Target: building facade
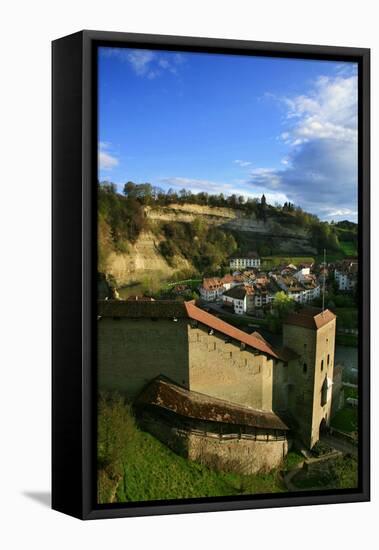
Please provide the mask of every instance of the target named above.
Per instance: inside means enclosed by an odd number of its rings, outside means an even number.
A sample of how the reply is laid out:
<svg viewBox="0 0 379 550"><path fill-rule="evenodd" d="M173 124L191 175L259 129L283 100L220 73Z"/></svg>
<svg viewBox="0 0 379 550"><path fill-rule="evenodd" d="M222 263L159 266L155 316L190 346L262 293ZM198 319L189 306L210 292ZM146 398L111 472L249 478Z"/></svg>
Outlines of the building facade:
<svg viewBox="0 0 379 550"><path fill-rule="evenodd" d="M210 402L216 398L231 407L237 406L257 416L275 414L290 431L293 437L298 437L311 448L330 421L334 356L335 316L328 309L322 313L311 310L305 313L291 315L284 325L282 349L275 348L258 333L249 334L200 309L194 302L130 302L107 300L98 303L98 385L100 390L120 392L133 402L152 381L164 376L173 384L189 393L185 397L195 402L199 393ZM207 451L213 456L218 448L222 454L222 447L211 440ZM218 418L224 430L230 429L226 416ZM249 438L248 426L241 422L238 429ZM171 419L171 436L178 429L176 417ZM188 456L195 456L199 445L187 448ZM264 470L264 452L262 447L258 462ZM274 432L268 431L268 441L276 441ZM198 423L213 421L205 416L197 419ZM287 439L287 431L283 428L280 437ZM176 407L183 405L179 396ZM249 449L261 447L246 444ZM220 427L213 425L216 434Z"/></svg>
<svg viewBox="0 0 379 550"><path fill-rule="evenodd" d="M229 264L231 269L236 269L241 270L239 269L256 268L260 268L261 264L260 258L256 252L251 252L245 255L236 256L230 259L230 263Z"/></svg>

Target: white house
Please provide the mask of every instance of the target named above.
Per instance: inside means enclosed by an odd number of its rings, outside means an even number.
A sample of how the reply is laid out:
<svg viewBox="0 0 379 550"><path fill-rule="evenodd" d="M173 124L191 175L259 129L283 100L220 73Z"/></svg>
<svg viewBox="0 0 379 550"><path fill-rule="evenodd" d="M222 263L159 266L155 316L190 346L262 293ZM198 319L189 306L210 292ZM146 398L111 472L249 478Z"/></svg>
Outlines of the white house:
<svg viewBox="0 0 379 550"><path fill-rule="evenodd" d="M297 279L297 280L301 282L305 280L306 277L310 275L310 268L308 267L304 268L302 268L300 269L292 275Z"/></svg>
<svg viewBox="0 0 379 550"><path fill-rule="evenodd" d="M204 278L202 284L199 288L200 295L203 300L208 301L214 301L221 297L225 289L220 279L218 278Z"/></svg>
<svg viewBox="0 0 379 550"><path fill-rule="evenodd" d="M228 306L233 308L235 314L240 314L246 313L247 309L247 298L249 294L252 294L253 290L250 286L238 285L225 292L222 297L224 305Z"/></svg>
<svg viewBox="0 0 379 550"><path fill-rule="evenodd" d="M339 290L344 291L352 291L357 283L357 279L358 265L357 261L345 261L335 267L334 277L338 285Z"/></svg>
<svg viewBox="0 0 379 550"><path fill-rule="evenodd" d="M227 274L221 278L214 277L210 278L204 278L202 284L199 288L200 295L203 300L208 301L213 301L217 300L222 296L224 292L241 283L236 278L229 274Z"/></svg>
<svg viewBox="0 0 379 550"><path fill-rule="evenodd" d="M230 259L230 269L237 269L256 268L260 268L261 263L260 262L260 258L256 252L250 252L245 255L239 255L234 257Z"/></svg>

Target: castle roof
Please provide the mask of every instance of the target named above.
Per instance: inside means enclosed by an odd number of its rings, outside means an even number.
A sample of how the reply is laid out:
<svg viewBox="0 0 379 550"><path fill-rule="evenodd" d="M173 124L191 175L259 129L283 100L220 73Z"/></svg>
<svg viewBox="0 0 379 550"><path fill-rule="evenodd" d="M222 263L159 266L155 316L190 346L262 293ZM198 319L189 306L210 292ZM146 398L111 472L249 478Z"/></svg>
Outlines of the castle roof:
<svg viewBox="0 0 379 550"><path fill-rule="evenodd" d="M287 425L274 413L270 411L263 411L230 402L197 392L191 391L175 384L165 377L159 376L150 382L140 394L135 402L136 405L150 405L165 409L182 416L199 420L210 421L243 426L249 426L261 429L271 429L288 430Z"/></svg>
<svg viewBox="0 0 379 550"><path fill-rule="evenodd" d="M322 311L321 309L308 307L303 309L296 313L291 313L286 319L284 323L290 325L294 325L315 330L317 330L336 318L336 315L328 309Z"/></svg>
<svg viewBox="0 0 379 550"><path fill-rule="evenodd" d="M97 313L102 317L149 318L166 318L170 319L175 318L188 318L187 313L183 303L175 300L159 301L148 301L134 300L130 301L120 300L99 300Z"/></svg>
<svg viewBox="0 0 379 550"><path fill-rule="evenodd" d="M101 317L138 319L139 318L162 319L191 319L201 323L214 330L270 356L283 361L288 361L290 358L285 350L275 348L263 339L253 334L249 334L229 324L215 316L201 309L195 305L195 301L181 302L172 300L158 301L135 301L113 300L99 300L97 314Z"/></svg>
<svg viewBox="0 0 379 550"><path fill-rule="evenodd" d="M195 305L194 301L184 302L187 313L190 318L199 322L231 338L241 342L249 346L273 357L281 360L280 352L276 350L268 343L253 335L245 333L245 332L223 321L217 317L201 309Z"/></svg>

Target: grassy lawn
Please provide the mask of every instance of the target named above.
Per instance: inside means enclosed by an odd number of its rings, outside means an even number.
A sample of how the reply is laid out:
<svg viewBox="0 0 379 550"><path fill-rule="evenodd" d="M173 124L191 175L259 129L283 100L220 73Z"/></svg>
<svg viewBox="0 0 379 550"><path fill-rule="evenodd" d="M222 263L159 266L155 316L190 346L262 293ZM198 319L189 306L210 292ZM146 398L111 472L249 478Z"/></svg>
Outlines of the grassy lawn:
<svg viewBox="0 0 379 550"><path fill-rule="evenodd" d="M163 289L171 289L171 288L176 286L177 285L185 285L189 287L193 290L197 290L198 286L202 283L202 279L185 279L187 280L183 280L172 282L170 282L163 286Z"/></svg>
<svg viewBox="0 0 379 550"><path fill-rule="evenodd" d="M357 250L356 245L354 242L350 241L340 241L340 247L346 256L356 256L357 254Z"/></svg>
<svg viewBox="0 0 379 550"><path fill-rule="evenodd" d="M124 456L124 477L118 488L116 497L118 502L203 497L235 495L245 493L267 493L284 491L285 487L275 473L250 476L217 472L197 463L189 461L177 455L149 434L136 429L132 442Z"/></svg>
<svg viewBox="0 0 379 550"><path fill-rule="evenodd" d="M346 406L338 411L335 415L331 421L331 425L336 429L348 433L356 431L358 427L358 413L357 408Z"/></svg>
<svg viewBox="0 0 379 550"><path fill-rule="evenodd" d="M109 409L103 402L98 424L105 427L102 431L101 450L102 463L107 465L99 468L98 476L98 498L101 503L109 502L110 495L115 495L114 502L123 502L186 498L282 492L287 491L277 471L266 474L246 475L214 471L203 465L190 461L177 455L151 435L140 430L135 423L129 411L121 410L121 402L117 401ZM125 435L127 436L124 444L118 445L117 441ZM104 456L104 449L108 446L110 450L108 456Z"/></svg>
<svg viewBox="0 0 379 550"><path fill-rule="evenodd" d="M284 462L284 469L286 470L290 470L305 460L304 456L296 451L289 451Z"/></svg>
<svg viewBox="0 0 379 550"><path fill-rule="evenodd" d="M284 256L276 255L274 256L266 256L261 259L263 268L276 267L274 266L283 265L293 264L296 266L301 263L310 263L314 262L314 258L307 256Z"/></svg>

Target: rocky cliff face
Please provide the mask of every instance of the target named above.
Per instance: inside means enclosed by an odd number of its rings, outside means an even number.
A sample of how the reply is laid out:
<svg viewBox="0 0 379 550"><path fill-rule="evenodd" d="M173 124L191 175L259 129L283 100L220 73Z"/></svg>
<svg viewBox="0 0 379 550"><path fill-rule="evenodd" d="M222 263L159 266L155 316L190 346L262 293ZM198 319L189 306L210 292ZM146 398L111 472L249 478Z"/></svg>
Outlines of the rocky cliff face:
<svg viewBox="0 0 379 550"><path fill-rule="evenodd" d="M241 211L228 208L211 207L188 204L183 205L175 204L165 207L146 207L145 214L149 221L151 230L145 231L141 233L135 244L127 244L128 251L121 253L110 251L108 245L105 246L108 251L102 262L102 270L113 276L118 286L122 286L135 282L139 282L149 277L162 281L170 279L175 273L184 271L195 271L194 266L184 258L180 256L174 257L171 266L159 252L159 243L165 238L159 229L161 223L170 222L192 223L198 217L208 225L217 226L241 235L250 240L258 239L261 243L266 237L274 243L276 249L285 254L293 254L295 250L300 254L313 254L317 252L310 246L306 231L302 228L294 226L285 227L269 219L266 223L251 216L247 216ZM108 243L103 236L103 243Z"/></svg>
<svg viewBox="0 0 379 550"><path fill-rule="evenodd" d="M244 212L228 208L212 207L188 204L182 205L174 204L169 206L156 208L146 207L146 216L153 221L172 221L190 223L200 216L203 221L210 225L221 226L226 229L238 231L255 233L263 235L273 235L288 236L303 239L308 237L305 229L298 227L284 227L270 219L265 222L257 219L254 215L247 216Z"/></svg>
<svg viewBox="0 0 379 550"><path fill-rule="evenodd" d="M186 270L194 270L193 266L185 259L179 256L174 258L174 267L168 264L164 257L160 254L158 246L164 238L149 231L141 233L135 244L128 244L128 253L117 253L113 251L109 254L105 262L105 271L114 278L118 287L152 278L163 281L172 277L175 272Z"/></svg>

